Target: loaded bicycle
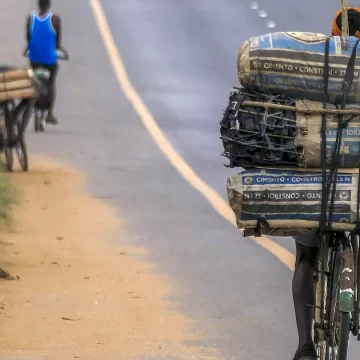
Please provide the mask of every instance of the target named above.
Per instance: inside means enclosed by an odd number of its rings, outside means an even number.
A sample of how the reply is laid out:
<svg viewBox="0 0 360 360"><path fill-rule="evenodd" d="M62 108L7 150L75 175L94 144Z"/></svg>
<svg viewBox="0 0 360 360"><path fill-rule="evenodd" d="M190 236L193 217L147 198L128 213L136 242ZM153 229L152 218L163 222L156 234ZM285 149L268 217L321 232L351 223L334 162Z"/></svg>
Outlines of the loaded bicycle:
<svg viewBox="0 0 360 360"><path fill-rule="evenodd" d="M341 93L330 93L329 78L331 74L329 63L330 41L333 45L336 40L324 36L324 80L318 80L323 86L325 94L308 92L310 100L290 95L287 89L279 95L251 89L239 88L231 93L228 107L221 122L221 132L224 149L223 155L231 161L229 167L244 167L239 173L229 177L227 187L229 203L235 214L238 228L245 229L244 236L260 236L264 234L276 236L304 236L308 240L317 230L320 242L297 243L297 261L295 273L299 274L293 283L295 309L298 320L299 346L293 359L347 360L350 335L360 340L359 315L360 274L359 265L360 205L360 146L358 136L360 124L360 106L349 95L355 88L355 66L359 41L353 38L349 39L347 51L351 54L344 61L346 68L345 78L340 80ZM312 293L314 279L316 284L316 296L313 300ZM314 317L314 329L307 319ZM313 280L312 273L315 263L316 269ZM259 79L265 78L263 69ZM278 46L272 42L272 49ZM294 44L294 40L285 40ZM313 258L318 253L318 260Z"/></svg>
<svg viewBox="0 0 360 360"><path fill-rule="evenodd" d="M24 135L24 132L22 128L22 122L18 114L25 107L31 106L33 99L26 99L19 101L14 100L6 100L0 101L0 151L4 153L5 157L5 163L7 171L13 171L14 167L14 151L17 156L21 167L23 171L28 171L29 167L29 162L27 148ZM0 73L4 73L16 69L16 68L9 66L0 66Z"/></svg>
<svg viewBox="0 0 360 360"><path fill-rule="evenodd" d="M34 128L35 132L43 132L46 130L48 113L49 113L49 101L48 97L49 93L49 86L43 87L44 92L40 93L34 105ZM33 69L34 73L34 79L40 79L42 81L50 82L51 78L51 74L48 68L44 65L37 66ZM58 54L57 59L63 61L68 61L69 57L68 53L66 49L62 47L62 48L56 50ZM24 56L27 56L27 50L24 54Z"/></svg>

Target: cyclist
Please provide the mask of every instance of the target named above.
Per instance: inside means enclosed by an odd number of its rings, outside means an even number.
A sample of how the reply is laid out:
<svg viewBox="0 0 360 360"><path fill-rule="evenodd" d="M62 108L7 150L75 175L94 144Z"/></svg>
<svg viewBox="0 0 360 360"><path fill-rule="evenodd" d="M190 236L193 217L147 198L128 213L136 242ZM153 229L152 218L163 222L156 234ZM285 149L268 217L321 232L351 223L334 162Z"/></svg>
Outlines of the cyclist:
<svg viewBox="0 0 360 360"><path fill-rule="evenodd" d="M314 276L320 238L316 232L309 235L295 236L296 246L296 262L292 285L293 296L299 341L298 349L293 360L317 360L317 357L312 335L313 324L314 308L308 305L315 305L315 295L316 289L315 287ZM348 8L349 36L355 36L360 38L360 8ZM332 36L341 36L342 20L342 9L336 13L333 23L332 30ZM344 233L339 233L338 236L344 236Z"/></svg>
<svg viewBox="0 0 360 360"><path fill-rule="evenodd" d="M29 57L31 66L34 70L41 67L48 69L50 73L49 84L49 109L46 121L51 124L57 125L58 121L54 114L55 94L55 82L58 71L57 51L58 49L63 50L61 45L62 33L60 16L52 13L51 8L52 4L51 0L38 0L38 4L39 10L32 13L32 15L28 16L26 27L26 37L28 45L24 55Z"/></svg>

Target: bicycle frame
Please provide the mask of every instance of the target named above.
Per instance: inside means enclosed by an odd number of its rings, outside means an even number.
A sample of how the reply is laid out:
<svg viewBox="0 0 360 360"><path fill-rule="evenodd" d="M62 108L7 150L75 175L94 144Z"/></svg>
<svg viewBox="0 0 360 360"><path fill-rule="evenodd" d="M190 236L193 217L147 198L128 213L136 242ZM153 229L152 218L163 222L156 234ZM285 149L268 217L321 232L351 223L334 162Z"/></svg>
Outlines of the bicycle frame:
<svg viewBox="0 0 360 360"><path fill-rule="evenodd" d="M315 320L314 329L315 333L315 337L318 348L318 357L323 360L326 349L326 340L328 325L326 322L325 314L326 310L325 305L325 300L327 297L327 285L329 270L329 243L331 239L329 235L328 233L321 239L318 257L317 268L317 273L318 275L316 283L316 293L315 314L314 318Z"/></svg>
<svg viewBox="0 0 360 360"><path fill-rule="evenodd" d="M34 118L35 130L36 132L40 131L38 130L45 131L46 127L46 119L48 115L48 110L46 109L42 109L35 107L34 112Z"/></svg>
<svg viewBox="0 0 360 360"><path fill-rule="evenodd" d="M339 311L350 313L352 321L349 325L349 330L360 342L360 280L359 282L360 268L359 236L351 233L351 240L342 238L341 243L333 244L335 237L335 233L326 233L321 240L318 258L318 279L316 285L316 299L314 321L315 338L318 348L318 355L320 359L324 359L327 351L326 342L331 335L333 324L330 323L331 300L334 295L334 289L332 289L332 284L333 256L340 245L342 250L340 254L341 271L339 281L340 292L339 307ZM336 246L330 248L330 244Z"/></svg>

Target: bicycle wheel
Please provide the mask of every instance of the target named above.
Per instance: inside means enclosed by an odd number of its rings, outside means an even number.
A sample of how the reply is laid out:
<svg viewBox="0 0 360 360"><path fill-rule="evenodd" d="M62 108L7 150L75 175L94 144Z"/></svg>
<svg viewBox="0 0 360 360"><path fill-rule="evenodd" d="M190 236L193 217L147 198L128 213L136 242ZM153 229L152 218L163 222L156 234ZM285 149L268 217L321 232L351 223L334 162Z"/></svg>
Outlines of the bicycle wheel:
<svg viewBox="0 0 360 360"><path fill-rule="evenodd" d="M357 337L360 342L360 301L359 297L360 291L360 284L359 277L360 273L359 250L359 238L357 234L352 234L351 239L352 246L354 257L354 269L355 291L354 298L355 300L353 317L353 328L352 332L355 337Z"/></svg>
<svg viewBox="0 0 360 360"><path fill-rule="evenodd" d="M4 153L5 153L6 167L7 171L12 172L13 170L14 165L14 161L13 152L11 147L5 146Z"/></svg>
<svg viewBox="0 0 360 360"><path fill-rule="evenodd" d="M17 138L18 139L15 147L15 151L17 155L20 165L23 171L26 172L29 170L29 162L27 148L26 143L24 139L24 135L21 131L22 125L19 121L14 127L14 131L16 132Z"/></svg>
<svg viewBox="0 0 360 360"><path fill-rule="evenodd" d="M39 110L38 112L35 108L34 115L34 128L35 132L39 132L40 130L40 117Z"/></svg>
<svg viewBox="0 0 360 360"><path fill-rule="evenodd" d="M347 357L349 338L351 326L350 325L350 313L341 311L339 307L340 297L340 278L343 266L343 261L342 257L343 253L343 247L341 243L334 251L334 255L332 263L331 278L331 301L330 308L329 331L329 337L328 341L329 349L329 360L346 360Z"/></svg>
<svg viewBox="0 0 360 360"><path fill-rule="evenodd" d="M34 113L34 122L35 132L44 132L46 128L46 111L42 110L35 109Z"/></svg>
<svg viewBox="0 0 360 360"><path fill-rule="evenodd" d="M360 251L358 246L357 250L357 254L355 255L357 258L357 267L356 265L357 271L357 278L356 276L357 282L357 288L356 299L355 310L356 308L355 315L355 325L358 337L358 341L360 341Z"/></svg>
<svg viewBox="0 0 360 360"><path fill-rule="evenodd" d="M40 129L43 133L46 129L46 125L47 111L41 111L40 114L41 114L40 119Z"/></svg>
<svg viewBox="0 0 360 360"><path fill-rule="evenodd" d="M25 142L24 139L20 139L17 144L16 147L16 151L19 162L23 171L26 172L29 170L29 163L28 158L27 147Z"/></svg>
<svg viewBox="0 0 360 360"><path fill-rule="evenodd" d="M330 272L329 266L332 264L333 250L329 245L333 243L333 234L330 233L325 235L321 240L321 245L319 249L316 270L316 276L314 277L316 285L316 299L314 315L314 342L316 346L318 360L329 360L329 348L327 327L331 298L331 290L330 288L331 280L329 276Z"/></svg>

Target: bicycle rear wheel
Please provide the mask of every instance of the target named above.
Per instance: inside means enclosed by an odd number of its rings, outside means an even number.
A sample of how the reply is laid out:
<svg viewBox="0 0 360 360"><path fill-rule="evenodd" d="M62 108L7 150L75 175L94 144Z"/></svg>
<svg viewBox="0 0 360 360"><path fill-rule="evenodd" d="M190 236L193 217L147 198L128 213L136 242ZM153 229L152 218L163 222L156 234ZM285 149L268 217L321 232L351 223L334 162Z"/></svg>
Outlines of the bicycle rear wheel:
<svg viewBox="0 0 360 360"><path fill-rule="evenodd" d="M328 276L329 272L329 258L331 262L332 251L329 248L329 243L331 242L332 234L326 234L321 241L317 263L317 269L315 278L316 286L316 304L314 314L314 340L317 350L317 356L318 360L329 360L329 345L327 339L327 333L326 329L327 325L325 321L328 317L330 298L329 293L330 293Z"/></svg>
<svg viewBox="0 0 360 360"><path fill-rule="evenodd" d="M40 130L43 132L45 132L47 123L46 122L48 111L41 111L40 122Z"/></svg>
<svg viewBox="0 0 360 360"><path fill-rule="evenodd" d="M34 111L34 128L35 132L39 132L40 130L40 115L36 108Z"/></svg>
<svg viewBox="0 0 360 360"><path fill-rule="evenodd" d="M5 146L4 153L5 153L6 167L7 171L12 172L13 170L14 165L14 161L13 152L11 147Z"/></svg>
<svg viewBox="0 0 360 360"><path fill-rule="evenodd" d="M350 317L350 312L345 312L340 310L340 280L341 274L344 268L343 255L344 251L343 244L341 244L334 251L331 273L332 280L331 293L329 328L329 337L328 341L329 351L329 360L347 360L348 347L351 328Z"/></svg>
<svg viewBox="0 0 360 360"><path fill-rule="evenodd" d="M29 163L28 158L27 147L25 142L22 138L17 145L16 147L16 151L18 158L20 164L23 171L26 172L29 170Z"/></svg>
<svg viewBox="0 0 360 360"><path fill-rule="evenodd" d="M350 330L350 313L340 311L340 317L339 336L339 340L338 359L335 360L346 360L347 358Z"/></svg>
<svg viewBox="0 0 360 360"><path fill-rule="evenodd" d="M19 139L18 140L15 149L20 165L23 171L26 172L29 170L29 161L26 143L22 135L20 135L21 133L21 124L18 123L16 127L17 129Z"/></svg>
<svg viewBox="0 0 360 360"><path fill-rule="evenodd" d="M360 271L360 264L359 260L360 256L359 251L359 236L353 233L351 237L352 246L354 257L354 271L355 293L354 299L355 303L354 305L353 322L353 334L360 342L360 301L359 297L360 291L360 283L359 279Z"/></svg>

